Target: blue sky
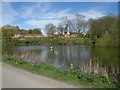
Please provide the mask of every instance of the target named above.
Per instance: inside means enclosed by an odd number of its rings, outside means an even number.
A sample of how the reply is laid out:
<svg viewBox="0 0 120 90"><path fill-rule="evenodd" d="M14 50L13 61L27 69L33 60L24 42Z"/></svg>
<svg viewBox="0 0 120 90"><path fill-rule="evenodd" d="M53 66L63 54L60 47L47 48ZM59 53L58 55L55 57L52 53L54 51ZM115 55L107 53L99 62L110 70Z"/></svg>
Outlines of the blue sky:
<svg viewBox="0 0 120 90"><path fill-rule="evenodd" d="M24 2L3 2L2 5L2 24L5 25L5 24L16 25L20 27L21 28L27 29L34 28L41 28L44 33L44 28L47 23L52 23L56 25L57 26L60 21L61 17L63 16L67 16L72 19L76 13L78 13L82 14L86 16L86 20L90 18L98 18L106 15L110 13L117 15L118 13L118 3L116 2L43 2Z"/></svg>

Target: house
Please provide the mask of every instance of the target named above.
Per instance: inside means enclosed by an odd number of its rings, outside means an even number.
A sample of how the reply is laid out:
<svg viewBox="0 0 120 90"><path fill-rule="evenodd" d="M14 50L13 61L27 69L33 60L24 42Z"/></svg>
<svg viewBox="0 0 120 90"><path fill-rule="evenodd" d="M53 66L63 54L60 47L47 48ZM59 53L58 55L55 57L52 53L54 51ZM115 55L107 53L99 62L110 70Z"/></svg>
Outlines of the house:
<svg viewBox="0 0 120 90"><path fill-rule="evenodd" d="M77 37L78 35L79 34L75 32L71 32L70 35L70 37Z"/></svg>
<svg viewBox="0 0 120 90"><path fill-rule="evenodd" d="M16 34L15 33L14 38L18 38L23 37L25 36L22 34Z"/></svg>
<svg viewBox="0 0 120 90"><path fill-rule="evenodd" d="M78 33L74 32L67 32L67 33L63 35L66 37L77 37L78 35Z"/></svg>
<svg viewBox="0 0 120 90"><path fill-rule="evenodd" d="M34 38L45 37L43 35L37 34L14 34L16 35L12 38L22 38L20 37L27 38Z"/></svg>
<svg viewBox="0 0 120 90"><path fill-rule="evenodd" d="M63 35L66 37L70 37L70 32L68 32Z"/></svg>

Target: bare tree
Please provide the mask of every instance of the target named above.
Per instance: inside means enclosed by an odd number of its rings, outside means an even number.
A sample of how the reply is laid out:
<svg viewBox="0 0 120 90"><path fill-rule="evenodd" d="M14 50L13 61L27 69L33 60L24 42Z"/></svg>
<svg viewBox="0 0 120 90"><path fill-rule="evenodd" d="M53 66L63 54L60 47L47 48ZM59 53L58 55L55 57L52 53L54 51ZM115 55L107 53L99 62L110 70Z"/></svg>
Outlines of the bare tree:
<svg viewBox="0 0 120 90"><path fill-rule="evenodd" d="M64 32L67 33L72 32L74 29L74 25L72 19L70 19L66 16L67 17L62 17L62 18L61 22L64 29Z"/></svg>
<svg viewBox="0 0 120 90"><path fill-rule="evenodd" d="M63 28L64 28L64 33L67 33L68 31L68 17L66 16L61 18L63 19L61 20Z"/></svg>
<svg viewBox="0 0 120 90"><path fill-rule="evenodd" d="M59 23L57 28L57 32L58 34L63 35L64 31L64 27L63 27L62 23Z"/></svg>
<svg viewBox="0 0 120 90"><path fill-rule="evenodd" d="M47 35L50 36L54 35L56 31L56 26L54 24L50 23L46 25L45 28Z"/></svg>
<svg viewBox="0 0 120 90"><path fill-rule="evenodd" d="M80 14L76 14L75 16L74 23L76 30L77 28L78 36L80 36L80 32L84 29L85 21L85 16Z"/></svg>
<svg viewBox="0 0 120 90"><path fill-rule="evenodd" d="M67 20L68 28L68 32L73 32L73 24L71 19L69 19Z"/></svg>

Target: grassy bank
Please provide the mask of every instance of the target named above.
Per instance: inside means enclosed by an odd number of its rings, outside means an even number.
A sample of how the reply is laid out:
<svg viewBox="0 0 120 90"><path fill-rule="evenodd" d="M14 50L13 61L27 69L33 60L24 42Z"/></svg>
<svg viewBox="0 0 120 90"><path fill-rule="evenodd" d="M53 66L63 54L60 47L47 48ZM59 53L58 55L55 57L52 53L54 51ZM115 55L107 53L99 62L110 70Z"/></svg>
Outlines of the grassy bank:
<svg viewBox="0 0 120 90"><path fill-rule="evenodd" d="M52 65L41 64L37 65L32 64L28 62L25 62L21 60L16 60L16 59L12 57L4 56L3 61L3 62L13 65L13 66L21 68L37 74L39 75L43 75L57 80L64 81L64 82L79 86L82 87L80 86L85 87L91 87L98 88L96 87L103 88L115 88L116 86L116 82L111 79L106 77L99 74L94 75L92 74L82 72L78 70L76 71L71 69L67 70L61 69L56 67Z"/></svg>
<svg viewBox="0 0 120 90"><path fill-rule="evenodd" d="M60 38L56 37L57 38L51 38L46 37L42 38L18 38L14 39L14 41L15 45L19 46L26 45L42 45L46 44L55 45L92 45L105 47L106 46L115 46L119 45L117 44L117 40L112 40L108 38L97 38L93 40L93 39L85 37L84 38L82 37L67 38L69 37Z"/></svg>
<svg viewBox="0 0 120 90"><path fill-rule="evenodd" d="M0 61L2 61L2 39L0 39Z"/></svg>
<svg viewBox="0 0 120 90"><path fill-rule="evenodd" d="M15 39L15 45L38 45L45 44L60 45L70 45L68 44L79 45L83 44L86 45L90 45L91 43L90 38L77 38L79 37L71 38L50 38L46 37L44 38L23 38Z"/></svg>

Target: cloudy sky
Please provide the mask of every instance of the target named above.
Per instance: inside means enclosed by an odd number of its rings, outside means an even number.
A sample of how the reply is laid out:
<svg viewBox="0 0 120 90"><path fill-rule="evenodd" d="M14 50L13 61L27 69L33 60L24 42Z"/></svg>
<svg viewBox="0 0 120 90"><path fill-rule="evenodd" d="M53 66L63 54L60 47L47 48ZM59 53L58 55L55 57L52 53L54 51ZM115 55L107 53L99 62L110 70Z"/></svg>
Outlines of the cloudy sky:
<svg viewBox="0 0 120 90"><path fill-rule="evenodd" d="M25 2L2 2L2 25L10 24L11 25L20 26L18 27L26 29L35 28L41 28L44 32L44 26L48 23L52 23L56 25L59 23L62 16L68 16L69 18L73 18L76 13L84 14L86 17L86 19L91 18L98 18L106 15L110 13L117 15L118 13L118 3L116 2L82 2L50 2L52 3L44 2Z"/></svg>

